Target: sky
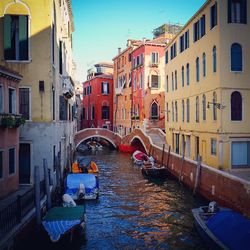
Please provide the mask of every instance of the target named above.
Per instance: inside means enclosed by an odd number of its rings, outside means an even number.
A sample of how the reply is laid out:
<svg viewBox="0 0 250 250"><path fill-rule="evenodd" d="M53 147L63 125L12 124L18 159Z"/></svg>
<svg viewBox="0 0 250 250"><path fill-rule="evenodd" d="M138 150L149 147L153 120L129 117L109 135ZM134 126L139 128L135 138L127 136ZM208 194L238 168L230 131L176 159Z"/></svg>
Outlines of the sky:
<svg viewBox="0 0 250 250"><path fill-rule="evenodd" d="M74 22L75 30L73 34L73 56L77 66L76 79L81 82L86 81L87 70L92 67L96 63L105 61L112 62L112 58L116 56L118 52L118 46L125 50L127 39L143 39L141 38L153 39L152 31L158 27L165 23L176 23L185 24L205 2L205 0L72 0Z"/></svg>

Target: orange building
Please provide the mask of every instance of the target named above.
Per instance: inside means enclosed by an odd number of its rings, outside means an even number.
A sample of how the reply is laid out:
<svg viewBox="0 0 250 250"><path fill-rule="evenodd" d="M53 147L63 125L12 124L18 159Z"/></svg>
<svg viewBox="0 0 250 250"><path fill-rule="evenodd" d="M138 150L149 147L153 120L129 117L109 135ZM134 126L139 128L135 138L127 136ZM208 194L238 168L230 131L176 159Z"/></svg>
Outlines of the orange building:
<svg viewBox="0 0 250 250"><path fill-rule="evenodd" d="M131 86L132 88L131 74L132 76L132 67L131 54L134 49L141 44L141 41L135 40L127 40L127 47L122 51L118 47L118 55L113 58L114 66L114 75L113 73L114 84L114 131L122 135L125 135L131 132L132 123L131 116L132 91Z"/></svg>

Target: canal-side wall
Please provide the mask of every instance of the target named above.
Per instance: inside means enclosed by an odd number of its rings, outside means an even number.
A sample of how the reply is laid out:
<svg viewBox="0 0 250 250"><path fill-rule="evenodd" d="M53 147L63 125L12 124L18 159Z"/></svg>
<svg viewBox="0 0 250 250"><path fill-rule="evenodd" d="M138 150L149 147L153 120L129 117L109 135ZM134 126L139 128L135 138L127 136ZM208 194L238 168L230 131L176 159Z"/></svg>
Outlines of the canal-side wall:
<svg viewBox="0 0 250 250"><path fill-rule="evenodd" d="M200 175L198 181L197 192L209 200L213 200L219 203L220 205L232 208L250 217L250 182L247 181L232 175L228 173L203 164L201 164ZM197 162L189 159L185 158L182 166L182 158L178 155L171 152L169 159L169 163L167 167L168 155L168 148L164 152L164 159L163 163L168 169L170 173L179 180L181 168L182 169L181 182L193 190L195 186L196 172L197 166ZM156 146L152 146L154 149L152 155L161 163L162 150Z"/></svg>

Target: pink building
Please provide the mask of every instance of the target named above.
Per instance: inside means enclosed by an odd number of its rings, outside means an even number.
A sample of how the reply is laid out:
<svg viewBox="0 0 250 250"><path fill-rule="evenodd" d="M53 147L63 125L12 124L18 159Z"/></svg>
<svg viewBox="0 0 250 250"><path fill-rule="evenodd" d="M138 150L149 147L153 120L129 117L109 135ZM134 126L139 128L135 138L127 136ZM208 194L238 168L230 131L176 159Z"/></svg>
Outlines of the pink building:
<svg viewBox="0 0 250 250"><path fill-rule="evenodd" d="M19 186L19 127L23 121L19 114L19 83L22 78L22 76L17 73L10 70L4 67L0 66L0 198L8 195L8 194L17 190Z"/></svg>
<svg viewBox="0 0 250 250"><path fill-rule="evenodd" d="M165 92L164 88L165 82L165 56L164 49L166 45L167 39L163 37L159 37L152 40L144 40L138 47L134 49L131 56L132 58L132 122L132 128L141 128L146 130L152 128L159 128L163 130L165 129L164 121L165 117L165 107L164 109Z"/></svg>

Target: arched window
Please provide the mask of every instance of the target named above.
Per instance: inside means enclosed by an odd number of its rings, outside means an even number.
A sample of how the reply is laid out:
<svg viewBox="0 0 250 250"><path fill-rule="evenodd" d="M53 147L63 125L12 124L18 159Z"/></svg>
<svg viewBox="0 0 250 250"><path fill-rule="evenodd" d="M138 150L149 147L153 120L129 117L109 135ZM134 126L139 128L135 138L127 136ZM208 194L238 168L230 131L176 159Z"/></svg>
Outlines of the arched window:
<svg viewBox="0 0 250 250"><path fill-rule="evenodd" d="M202 58L202 62L203 68L202 66L203 70L203 77L207 76L206 75L206 55L204 52Z"/></svg>
<svg viewBox="0 0 250 250"><path fill-rule="evenodd" d="M175 103L175 121L178 122L178 105L176 100Z"/></svg>
<svg viewBox="0 0 250 250"><path fill-rule="evenodd" d="M242 119L242 97L240 93L241 92L235 91L231 94L231 120L234 121L241 121Z"/></svg>
<svg viewBox="0 0 250 250"><path fill-rule="evenodd" d="M105 120L109 119L109 115L110 111L109 106L102 106L102 119L106 119Z"/></svg>
<svg viewBox="0 0 250 250"><path fill-rule="evenodd" d="M190 102L188 98L186 102L187 113L186 117L187 121L188 124L190 121Z"/></svg>
<svg viewBox="0 0 250 250"><path fill-rule="evenodd" d="M232 43L231 50L231 71L242 71L242 46L240 44L236 43L234 43L233 45Z"/></svg>
<svg viewBox="0 0 250 250"><path fill-rule="evenodd" d="M159 114L158 110L159 112L158 104L155 102L153 102L151 106L151 119L155 120L159 118L158 115L159 117L158 112Z"/></svg>
<svg viewBox="0 0 250 250"><path fill-rule="evenodd" d="M183 99L182 101L182 122L186 121L185 120L185 104Z"/></svg>
<svg viewBox="0 0 250 250"><path fill-rule="evenodd" d="M189 63L187 63L186 68L186 80L188 86L190 83L190 72Z"/></svg>
<svg viewBox="0 0 250 250"><path fill-rule="evenodd" d="M177 84L178 86L177 81L177 70L175 70L175 90L177 90Z"/></svg>
<svg viewBox="0 0 250 250"><path fill-rule="evenodd" d="M182 87L184 87L184 66L182 66Z"/></svg>
<svg viewBox="0 0 250 250"><path fill-rule="evenodd" d="M196 81L199 82L199 73L200 75L199 68L199 57L197 57L196 60Z"/></svg>
<svg viewBox="0 0 250 250"><path fill-rule="evenodd" d="M217 108L215 104L217 103L217 96L216 92L213 92L213 119L214 121L217 120Z"/></svg>
<svg viewBox="0 0 250 250"><path fill-rule="evenodd" d="M216 46L214 46L213 49L213 72L216 72L217 70L217 53Z"/></svg>
<svg viewBox="0 0 250 250"><path fill-rule="evenodd" d="M174 103L172 101L172 122L174 122Z"/></svg>
<svg viewBox="0 0 250 250"><path fill-rule="evenodd" d="M202 103L203 117L203 121L207 120L206 119L206 97L204 94L202 98Z"/></svg>
<svg viewBox="0 0 250 250"><path fill-rule="evenodd" d="M196 122L199 123L199 97L196 97Z"/></svg>

